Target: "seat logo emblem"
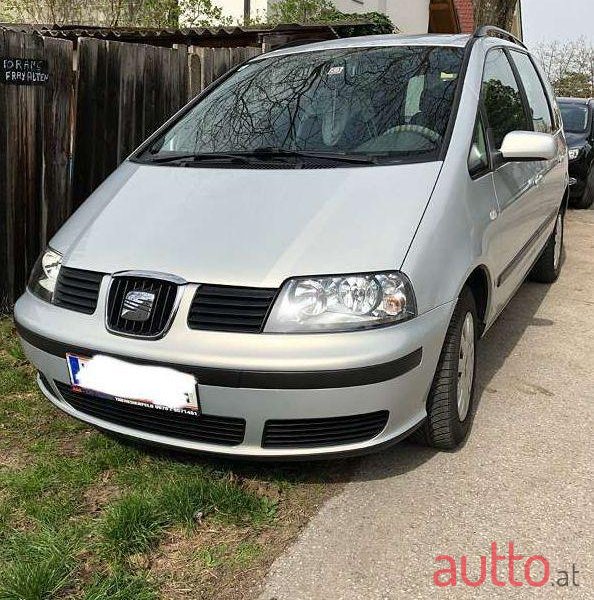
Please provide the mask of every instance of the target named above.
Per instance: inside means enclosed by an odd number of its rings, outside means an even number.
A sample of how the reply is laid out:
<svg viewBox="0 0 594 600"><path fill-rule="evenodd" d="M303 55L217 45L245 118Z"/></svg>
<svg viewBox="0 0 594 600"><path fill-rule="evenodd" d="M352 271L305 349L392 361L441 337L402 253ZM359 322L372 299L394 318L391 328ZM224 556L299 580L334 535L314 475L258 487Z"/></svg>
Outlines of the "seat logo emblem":
<svg viewBox="0 0 594 600"><path fill-rule="evenodd" d="M121 318L131 321L143 322L148 320L150 318L155 298L155 294L150 292L134 290L127 293L124 300L120 314Z"/></svg>

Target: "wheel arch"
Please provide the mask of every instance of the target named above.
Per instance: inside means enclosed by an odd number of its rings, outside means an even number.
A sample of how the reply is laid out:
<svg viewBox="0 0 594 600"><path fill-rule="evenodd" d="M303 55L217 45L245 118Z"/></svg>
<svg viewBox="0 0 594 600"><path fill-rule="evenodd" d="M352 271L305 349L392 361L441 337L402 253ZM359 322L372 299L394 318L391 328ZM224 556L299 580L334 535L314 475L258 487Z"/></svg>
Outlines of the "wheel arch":
<svg viewBox="0 0 594 600"><path fill-rule="evenodd" d="M475 300L479 322L479 333L481 336L485 329L491 301L492 280L488 268L482 264L474 268L474 270L470 273L462 287L468 287L471 291Z"/></svg>
<svg viewBox="0 0 594 600"><path fill-rule="evenodd" d="M565 190L562 201L561 205L564 213L566 212L569 206L570 193L570 189L569 185L568 185Z"/></svg>

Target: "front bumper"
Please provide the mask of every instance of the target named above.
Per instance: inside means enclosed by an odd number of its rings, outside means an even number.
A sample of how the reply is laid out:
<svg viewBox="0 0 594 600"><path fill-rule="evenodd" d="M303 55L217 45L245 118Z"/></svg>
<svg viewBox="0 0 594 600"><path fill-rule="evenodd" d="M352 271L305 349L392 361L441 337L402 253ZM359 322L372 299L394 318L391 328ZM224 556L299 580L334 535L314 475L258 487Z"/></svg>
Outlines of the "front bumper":
<svg viewBox="0 0 594 600"><path fill-rule="evenodd" d="M102 322L104 290L95 314L89 316L53 306L26 292L15 306L15 319L25 354L44 377L39 386L48 399L66 413L99 428L132 438L186 450L255 458L320 457L363 452L397 441L416 428L426 416L425 404L453 307L449 302L412 320L395 326L362 332L296 335L262 334L235 334L189 330L182 319L174 321L168 334L160 340L143 340L119 337L108 332ZM76 409L60 393L56 384L69 382L65 352L87 355L108 354L131 362L165 365L196 374L203 414L246 420L242 442L231 446L185 439L111 421ZM388 411L387 421L381 432L364 441L304 447L267 447L262 443L266 424L273 421L340 418L377 412ZM189 289L182 302L194 294Z"/></svg>

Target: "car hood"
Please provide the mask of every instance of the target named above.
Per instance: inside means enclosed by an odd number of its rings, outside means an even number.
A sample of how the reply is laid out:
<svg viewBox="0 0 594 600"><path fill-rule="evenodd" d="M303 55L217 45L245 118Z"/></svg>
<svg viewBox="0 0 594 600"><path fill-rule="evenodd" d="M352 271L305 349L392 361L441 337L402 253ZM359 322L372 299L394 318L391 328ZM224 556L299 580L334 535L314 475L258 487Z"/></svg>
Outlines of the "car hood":
<svg viewBox="0 0 594 600"><path fill-rule="evenodd" d="M64 264L72 267L109 273L126 270L146 270L173 274L192 282L275 287L290 276L387 270L400 268L435 185L442 162L382 166L322 169L265 169L186 168L125 163L92 195L53 238L51 246L64 254Z"/></svg>

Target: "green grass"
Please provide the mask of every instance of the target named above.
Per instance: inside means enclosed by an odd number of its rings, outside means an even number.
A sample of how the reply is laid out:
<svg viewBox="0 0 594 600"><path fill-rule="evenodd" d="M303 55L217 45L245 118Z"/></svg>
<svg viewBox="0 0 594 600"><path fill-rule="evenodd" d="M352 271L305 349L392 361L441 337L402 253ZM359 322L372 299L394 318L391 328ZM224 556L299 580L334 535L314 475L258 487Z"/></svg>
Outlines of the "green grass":
<svg viewBox="0 0 594 600"><path fill-rule="evenodd" d="M109 508L100 526L99 531L104 548L115 557L123 557L133 554L147 551L156 543L162 532L166 522L163 514L155 500L146 496L131 493Z"/></svg>
<svg viewBox="0 0 594 600"><path fill-rule="evenodd" d="M15 562L2 576L3 581L0 585L0 600L34 600L54 597L66 585L70 572L63 562L56 558L35 563Z"/></svg>
<svg viewBox="0 0 594 600"><path fill-rule="evenodd" d="M181 523L191 526L195 525L201 512L202 517L211 516L226 523L240 524L245 523L255 525L268 521L274 517L276 510L276 505L264 497L258 497L227 481L215 481L209 483L205 480L182 476L167 482L163 485L158 501L169 522Z"/></svg>
<svg viewBox="0 0 594 600"><path fill-rule="evenodd" d="M61 533L52 530L44 529L34 534L15 534L5 545L4 552L14 560L6 562L4 568L0 570L0 600L34 600L53 597L68 584L69 579L74 567L74 558L75 540L64 537Z"/></svg>
<svg viewBox="0 0 594 600"><path fill-rule="evenodd" d="M312 468L242 467L238 473L228 464L124 445L61 414L36 390L35 373L24 357L9 319L0 319L0 600L154 600L168 597L168 582L175 582L175 589L189 590L187 598L235 598L234 585L241 588L243 569L252 571L273 558L271 551L277 530L281 539L283 528L291 528L313 510L316 499L324 495L325 473L322 466L312 475Z"/></svg>
<svg viewBox="0 0 594 600"><path fill-rule="evenodd" d="M156 600L157 595L151 584L145 575L132 575L124 571L119 571L115 573L105 576L96 576L93 580L87 587L84 593L83 600Z"/></svg>
<svg viewBox="0 0 594 600"><path fill-rule="evenodd" d="M174 468L176 476L163 481L153 474L143 481L142 492L131 493L110 507L105 516L100 529L103 548L112 555L119 558L146 551L155 545L166 526L183 525L191 529L208 517L227 524L248 524L255 526L271 522L275 515L276 505L264 497L258 497L229 482L197 478L187 473L180 473Z"/></svg>

